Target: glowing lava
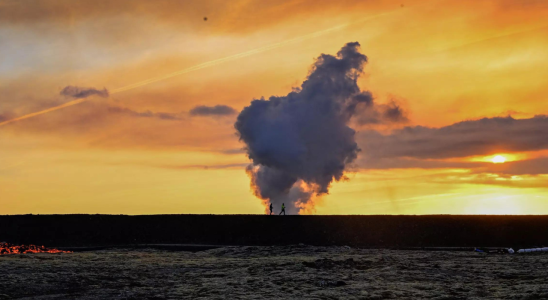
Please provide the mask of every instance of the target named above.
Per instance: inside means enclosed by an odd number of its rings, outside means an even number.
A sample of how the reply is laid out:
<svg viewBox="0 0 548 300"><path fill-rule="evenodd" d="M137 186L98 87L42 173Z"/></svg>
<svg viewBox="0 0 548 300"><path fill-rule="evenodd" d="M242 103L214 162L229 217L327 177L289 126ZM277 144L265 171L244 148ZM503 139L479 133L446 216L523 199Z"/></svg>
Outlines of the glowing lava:
<svg viewBox="0 0 548 300"><path fill-rule="evenodd" d="M492 160L493 163L504 163L506 160L507 159L503 156L501 155L497 155L493 157Z"/></svg>
<svg viewBox="0 0 548 300"><path fill-rule="evenodd" d="M29 245L24 245L18 246L3 242L0 242L0 255L11 254L19 254L42 253L73 253L70 251L66 251L55 249L50 249L43 246Z"/></svg>

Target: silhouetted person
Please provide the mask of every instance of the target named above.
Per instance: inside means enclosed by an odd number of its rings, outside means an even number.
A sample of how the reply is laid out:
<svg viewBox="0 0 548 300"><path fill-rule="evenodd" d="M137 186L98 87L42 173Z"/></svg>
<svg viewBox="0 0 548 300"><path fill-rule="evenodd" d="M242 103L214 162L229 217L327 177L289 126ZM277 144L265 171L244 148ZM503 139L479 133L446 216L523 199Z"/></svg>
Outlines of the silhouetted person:
<svg viewBox="0 0 548 300"><path fill-rule="evenodd" d="M285 210L285 206L283 202L282 204L282 209L279 215L281 215L283 213L285 215L286 215Z"/></svg>
<svg viewBox="0 0 548 300"><path fill-rule="evenodd" d="M271 202L270 204L270 208L269 206L270 210L270 214L269 214L270 216L273 212L273 206Z"/></svg>

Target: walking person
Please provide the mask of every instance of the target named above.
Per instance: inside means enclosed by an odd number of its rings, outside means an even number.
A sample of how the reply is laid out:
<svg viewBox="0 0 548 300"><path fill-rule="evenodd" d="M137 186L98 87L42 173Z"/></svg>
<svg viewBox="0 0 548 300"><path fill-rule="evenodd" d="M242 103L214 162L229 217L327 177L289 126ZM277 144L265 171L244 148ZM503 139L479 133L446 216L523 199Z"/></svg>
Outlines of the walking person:
<svg viewBox="0 0 548 300"><path fill-rule="evenodd" d="M285 215L286 215L285 210L285 205L286 204L282 203L282 209L279 215L281 215L283 213Z"/></svg>
<svg viewBox="0 0 548 300"><path fill-rule="evenodd" d="M270 215L272 215L273 211L273 206L271 202L270 204L270 208L269 206L270 210L269 216Z"/></svg>

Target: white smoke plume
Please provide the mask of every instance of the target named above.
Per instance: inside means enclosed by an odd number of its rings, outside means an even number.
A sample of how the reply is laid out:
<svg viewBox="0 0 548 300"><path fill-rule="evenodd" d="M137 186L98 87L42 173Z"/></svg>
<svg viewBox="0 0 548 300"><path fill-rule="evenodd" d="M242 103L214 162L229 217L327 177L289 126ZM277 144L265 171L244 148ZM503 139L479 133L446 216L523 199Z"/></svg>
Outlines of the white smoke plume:
<svg viewBox="0 0 548 300"><path fill-rule="evenodd" d="M345 170L356 158L360 150L355 140L355 130L348 126L350 119L358 113L382 110L381 106L375 104L371 92L361 91L357 84L357 80L368 58L359 52L360 43L352 42L345 45L335 56L324 54L319 56L306 80L302 83L301 87L282 97L273 96L268 99L253 100L250 105L242 110L237 119L235 127L252 163L246 171L251 178L251 186L256 196L262 199L266 207L272 202L277 211L284 202L288 213L300 213L314 211L314 197L327 194L331 183L343 179ZM392 120L398 116L389 116Z"/></svg>

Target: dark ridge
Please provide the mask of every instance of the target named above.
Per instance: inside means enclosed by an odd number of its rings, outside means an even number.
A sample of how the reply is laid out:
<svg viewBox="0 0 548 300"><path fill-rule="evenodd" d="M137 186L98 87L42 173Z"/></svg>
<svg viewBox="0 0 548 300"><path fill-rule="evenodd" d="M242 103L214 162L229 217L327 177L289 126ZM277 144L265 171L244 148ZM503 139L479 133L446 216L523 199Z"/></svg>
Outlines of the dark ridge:
<svg viewBox="0 0 548 300"><path fill-rule="evenodd" d="M16 215L12 216L0 216L0 240L16 244L32 244L61 247L98 247L128 245L160 244L235 245L278 245L303 244L322 246L345 245L356 247L384 248L435 247L529 247L548 245L548 216L469 216L447 215L408 216L292 216L236 215L141 215L137 216L115 215Z"/></svg>
<svg viewBox="0 0 548 300"><path fill-rule="evenodd" d="M130 250L153 249L157 250L172 251L181 251L196 252L220 248L224 246L220 245L211 245L189 244L123 244L119 245L100 246L76 247L67 246L61 247L56 247L60 250L76 252L98 251L105 250L121 249Z"/></svg>

